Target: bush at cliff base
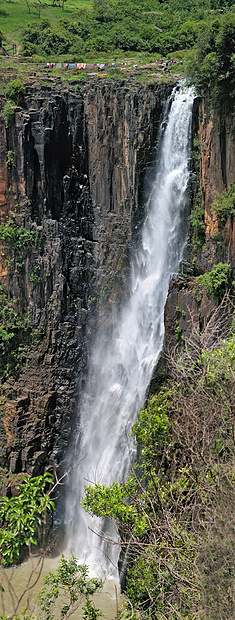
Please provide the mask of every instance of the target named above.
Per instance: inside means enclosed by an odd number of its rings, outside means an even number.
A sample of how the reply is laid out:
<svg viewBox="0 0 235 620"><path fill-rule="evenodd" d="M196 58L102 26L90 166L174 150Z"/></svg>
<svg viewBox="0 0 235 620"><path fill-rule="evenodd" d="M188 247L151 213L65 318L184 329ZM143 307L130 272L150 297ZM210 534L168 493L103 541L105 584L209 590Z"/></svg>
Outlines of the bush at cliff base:
<svg viewBox="0 0 235 620"><path fill-rule="evenodd" d="M133 429L134 439L139 445L139 458L126 484L114 484L107 488L99 484L87 487L84 506L90 513L112 519L118 524L122 542L122 555L126 555L127 564L126 591L130 603L129 616L143 619L154 618L158 620L199 617L224 620L234 617L234 600L233 596L234 564L233 542L234 532L235 473L234 403L235 391L235 337L232 333L227 338L217 313L217 319L206 327L201 335L196 327L176 358L168 358L168 370L171 377L157 394L151 397L145 409L141 410Z"/></svg>

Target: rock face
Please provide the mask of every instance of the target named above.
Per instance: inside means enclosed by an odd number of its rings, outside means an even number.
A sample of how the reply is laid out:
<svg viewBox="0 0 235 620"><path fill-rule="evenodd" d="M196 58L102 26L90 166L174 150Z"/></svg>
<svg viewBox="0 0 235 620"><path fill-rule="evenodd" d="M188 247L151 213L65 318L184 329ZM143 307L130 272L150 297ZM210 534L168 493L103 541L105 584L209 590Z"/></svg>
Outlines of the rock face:
<svg viewBox="0 0 235 620"><path fill-rule="evenodd" d="M79 88L72 85L64 91L59 80L55 79L51 84L38 86L32 84L26 88L24 108L16 108L13 123L6 129L1 120L0 185L0 217L3 222L14 213L15 222L33 234L34 243L30 247L22 248L20 262L14 254L13 265L9 263L4 242L0 248L0 282L7 286L9 298L18 298L21 312L29 311L33 326L39 330L42 339L32 347L31 357L16 381L9 380L0 388L1 402L4 412L0 422L0 466L16 474L23 472L37 475L49 467L60 465L66 457L66 448L70 442L76 405L86 376L88 352L94 339L97 314L105 320L105 312L110 302L118 303L127 290L129 255L143 218L144 204L143 178L147 167L151 166L153 149L164 102L172 86L161 85L128 87L122 82L81 84ZM9 153L13 153L14 162L9 165Z"/></svg>
<svg viewBox="0 0 235 620"><path fill-rule="evenodd" d="M218 118L216 114L211 112L209 93L207 93L202 102L199 109L199 129L198 134L201 144L201 175L202 197L202 205L205 210L206 237L217 231L216 215L211 211L211 205L216 198L216 193L222 194L227 188L231 184L235 182L235 157L233 125L233 118L232 113L223 119ZM232 242L233 247L232 252L234 258L235 250L235 233L233 229L232 222L227 222L228 236Z"/></svg>

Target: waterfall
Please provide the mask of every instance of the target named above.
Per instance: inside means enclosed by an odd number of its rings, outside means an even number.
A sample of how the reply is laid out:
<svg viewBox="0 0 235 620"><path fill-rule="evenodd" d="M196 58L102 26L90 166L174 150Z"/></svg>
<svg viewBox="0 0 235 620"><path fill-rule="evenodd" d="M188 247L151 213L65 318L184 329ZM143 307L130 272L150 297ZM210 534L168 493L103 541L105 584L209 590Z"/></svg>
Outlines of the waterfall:
<svg viewBox="0 0 235 620"><path fill-rule="evenodd" d="M154 184L148 202L146 219L143 225L140 247L136 251L131 268L130 296L125 308L123 308L110 337L101 336L92 355L87 386L80 409L80 436L76 458L85 457L76 471L68 504L70 515L76 500L77 513L72 515L74 529L70 539L70 547L80 560L89 564L92 573L110 570L113 566L117 567L119 549L117 544L107 547L92 530L107 527L100 519L93 520L79 505L79 499L84 495L84 480L108 484L126 479L134 449L128 436L139 410L144 404L147 389L163 346L164 332L164 310L170 278L178 269L186 241L187 229L185 210L187 188L189 176L189 163L191 140L191 122L194 91L183 86L175 89L168 102L167 109L168 115L161 127L160 155L158 161ZM117 540L115 529L107 531Z"/></svg>

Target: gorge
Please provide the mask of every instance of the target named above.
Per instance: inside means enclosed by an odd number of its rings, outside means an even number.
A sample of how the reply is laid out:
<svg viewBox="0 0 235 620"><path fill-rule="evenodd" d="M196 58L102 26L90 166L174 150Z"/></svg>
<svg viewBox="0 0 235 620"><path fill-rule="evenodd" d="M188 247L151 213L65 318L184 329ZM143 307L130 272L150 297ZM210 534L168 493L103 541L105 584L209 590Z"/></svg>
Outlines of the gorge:
<svg viewBox="0 0 235 620"><path fill-rule="evenodd" d="M137 238L144 216L145 191L143 187L146 170L151 172L158 127L164 103L173 86L162 85L127 87L126 83L115 82L108 87L101 83L81 86L77 95L73 86L65 91L57 80L50 86L27 85L24 109L16 107L14 123L7 129L1 119L1 220L5 222L13 211L19 229L23 227L37 235L37 248L29 246L16 251L1 240L1 282L8 286L10 299L17 298L21 315L29 309L33 326L42 332L42 342L34 347L31 359L16 380L6 379L1 388L2 401L7 414L1 421L1 466L16 475L23 471L36 475L50 462L58 466L70 439L74 408L85 381L87 369L87 351L95 337L97 311L103 306L122 302L125 298L133 240ZM234 181L234 149L230 130L232 119L227 117L220 135L209 111L209 101L204 99L199 118L195 108L194 118L201 143L201 170L202 206L205 210L207 244L197 259L200 270L211 268L216 245L210 235L214 228L214 216L210 210L211 201ZM177 302L175 295L186 296L188 304L190 293L182 291L182 284L168 305L172 320L165 338L173 340L175 306ZM231 220L227 225L229 244L229 261L234 265L234 230ZM14 166L5 167L8 152L14 152ZM14 261L15 270L9 266L9 251ZM16 446L14 438L16 429L18 438Z"/></svg>
<svg viewBox="0 0 235 620"><path fill-rule="evenodd" d="M143 406L147 388L163 344L163 321L165 308L165 346L173 350L177 342L177 334L187 335L192 311L200 328L210 317L218 303L204 289L199 302L186 274L172 278L165 306L169 280L177 271L184 252L195 275L210 270L218 261L229 262L233 271L235 244L233 218L227 219L224 245L216 242L217 222L211 206L217 192L221 193L235 180L234 147L231 131L232 120L228 114L221 127L210 112L208 92L202 102L192 102L193 96L176 91L175 103L181 107L185 98L193 109L192 138L198 137L201 155L199 170L189 169L190 145L186 140L190 134L187 115L176 137L176 153L184 147L182 160L178 161L166 145L170 161L160 168L160 180L167 181L167 187L162 187L165 203L173 180L174 206L189 187L184 214L170 224L161 212L160 238L154 236L159 227L146 220L148 196L151 211L155 204L163 205L154 188L156 165L160 160L161 146L157 136L162 133L168 140L166 117L161 130L161 121L175 86L172 82L143 86L122 81L89 80L64 87L58 78L51 78L45 86L33 79L26 87L23 106L15 109L13 121L7 128L1 118L1 169L0 208L1 222L7 222L21 241L21 246L1 237L0 280L7 289L9 304L14 302L27 327L29 313L31 329L17 328L17 344L27 347L23 366L14 378L6 372L1 386L0 457L3 495L12 496L23 474L36 475L48 470L63 474L78 457L71 457L70 447L78 426L76 414L78 406L84 418L79 418L82 433L90 399L86 388L89 383L93 394L103 389L101 404L97 405L97 424L102 432L99 441L103 446L103 435L109 436L102 417L107 395L107 409L117 410L120 397L124 413L127 409L124 393L128 381L134 385L131 398L135 411L130 414L130 426L139 407ZM196 193L196 185L201 185L201 204L204 210L206 241L203 248L195 254L185 244L190 208ZM118 461L116 451L108 461L106 451L101 461L95 441L95 459L88 469L85 458L76 475L108 481L103 475L104 468L121 470L121 479L128 469L129 451ZM99 341L98 366L114 375L108 400L106 376L99 375L94 385L88 370L97 362L91 352ZM161 293L157 305L153 269L156 274L163 257L166 270L161 273ZM128 375L122 359L124 341L130 343ZM151 395L159 381L162 370L160 360L149 390ZM128 303L137 310L143 342L129 309ZM85 438L78 458L87 456L91 442ZM111 419L109 423L115 444L121 438ZM136 371L136 358L142 359L143 378ZM68 486L68 502L74 494L73 480ZM58 504L58 513L63 515L65 508L63 497ZM166 250L166 233L170 230L170 254ZM113 370L113 351L118 350L115 374ZM89 541L84 543L84 560L88 557ZM125 442L126 422L123 422L121 444ZM6 165L10 160L9 152L14 154L14 163ZM106 347L106 341L111 340L111 352ZM179 107L176 108L177 123L180 119ZM24 242L23 229L29 233ZM145 311L139 317L140 304ZM179 168L182 173L176 186ZM150 349L144 350L147 339ZM122 316L121 327L116 320Z"/></svg>
<svg viewBox="0 0 235 620"><path fill-rule="evenodd" d="M84 562L88 562L92 572L99 574L103 563L103 573L118 565L118 546L114 544L108 547L100 543L99 534L105 527L105 538L117 540L117 535L102 524L93 524L80 505L84 492L85 480L91 480L105 484L125 480L130 469L133 449L130 432L139 410L144 404L147 390L162 349L164 334L164 309L170 277L177 272L186 242L187 226L186 207L191 139L192 111L194 95L192 88L188 91L184 85L176 87L168 98L159 131L155 179L146 208L146 213L137 248L133 256L131 268L130 295L118 316L112 307L112 323L106 333L101 329L92 352L86 390L81 402L75 451L73 462L83 458L73 480L68 509L74 533L68 544ZM92 532L98 527L98 535Z"/></svg>

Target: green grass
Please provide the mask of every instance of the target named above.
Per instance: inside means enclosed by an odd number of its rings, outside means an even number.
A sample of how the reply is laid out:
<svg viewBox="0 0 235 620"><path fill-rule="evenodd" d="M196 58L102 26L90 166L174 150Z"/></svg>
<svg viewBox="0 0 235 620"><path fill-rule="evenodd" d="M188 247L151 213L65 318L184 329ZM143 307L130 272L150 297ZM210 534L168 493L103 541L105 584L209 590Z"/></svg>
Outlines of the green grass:
<svg viewBox="0 0 235 620"><path fill-rule="evenodd" d="M119 57L128 56L127 50L136 50L129 53L133 58L138 58L138 50L146 59L149 53L158 52L165 57L171 51L183 47L188 49L194 45L200 29L206 25L208 18L216 17L216 11L209 11L210 0L205 0L205 7L202 9L200 0L187 0L186 7L184 0L169 0L162 4L155 0L99 0L96 4L91 0L64 0L64 11L61 6L53 6L53 0L48 0L49 4L41 10L41 20L32 0L1 0L1 30L3 34L3 42L8 51L12 53L12 44L17 42L17 53L21 42L21 35L23 30L34 21L39 22L46 18L51 22L52 29L63 17L75 26L75 31L67 29L69 46L71 53L78 48L81 57L84 51L87 58L94 58L94 51L99 60L106 59L109 54ZM58 49L52 40L46 43L41 40L40 44L42 49ZM59 30L63 37L67 27L62 25L52 36L58 36ZM63 44L58 44L61 49L67 47ZM27 3L31 6L29 15ZM73 33L75 46L73 50ZM218 0L222 4L226 0ZM87 9L87 14L82 13Z"/></svg>
<svg viewBox="0 0 235 620"><path fill-rule="evenodd" d="M27 25L34 21L38 21L39 17L38 12L35 8L31 7L31 12L29 13L26 4L23 0L1 0L1 11L5 11L7 15L0 15L1 29L3 36L3 44L7 51L11 53L13 41L20 44L21 40L21 32ZM50 21L57 21L63 17L72 21L74 12L78 11L85 8L91 8L92 4L92 0L73 0L73 2L65 1L64 10L61 7L49 5L41 11L41 19L46 18L50 19Z"/></svg>

